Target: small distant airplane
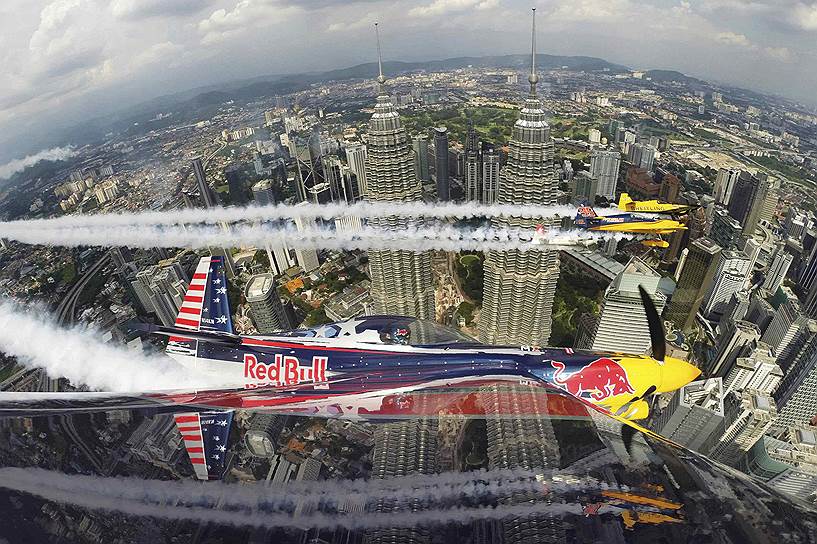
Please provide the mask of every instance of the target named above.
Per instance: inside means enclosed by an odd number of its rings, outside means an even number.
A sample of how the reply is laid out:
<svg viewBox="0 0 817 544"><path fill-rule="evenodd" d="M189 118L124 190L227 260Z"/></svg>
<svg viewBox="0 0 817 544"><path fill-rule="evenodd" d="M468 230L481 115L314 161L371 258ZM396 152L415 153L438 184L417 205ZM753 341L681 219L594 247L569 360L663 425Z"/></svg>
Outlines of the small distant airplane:
<svg viewBox="0 0 817 544"><path fill-rule="evenodd" d="M657 200L635 201L626 193L621 193L618 205L618 209L624 212L654 213L672 215L678 215L686 213L692 209L692 206L660 202Z"/></svg>
<svg viewBox="0 0 817 544"><path fill-rule="evenodd" d="M662 235L671 234L688 228L678 220L641 216L631 213L623 213L599 217L591 206L580 206L577 211L574 224L577 227L593 231L619 232L632 234L645 237L640 240L642 244L648 247L666 248L670 244L661 238Z"/></svg>

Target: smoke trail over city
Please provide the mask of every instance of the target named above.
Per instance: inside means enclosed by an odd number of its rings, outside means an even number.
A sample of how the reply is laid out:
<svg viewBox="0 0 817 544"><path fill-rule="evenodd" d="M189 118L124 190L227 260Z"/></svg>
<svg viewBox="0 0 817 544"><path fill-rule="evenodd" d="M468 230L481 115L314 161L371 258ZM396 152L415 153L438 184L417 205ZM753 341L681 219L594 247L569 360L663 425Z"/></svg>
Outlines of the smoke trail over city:
<svg viewBox="0 0 817 544"><path fill-rule="evenodd" d="M0 224L0 228L15 226L28 229L37 228L102 227L130 225L143 225L147 226L203 223L212 224L227 222L283 220L296 218L329 220L336 217L351 216L370 218L394 216L411 217L468 219L472 218L513 217L533 218L574 217L577 208L570 206L499 205L409 202L360 202L355 204L316 204L306 203L295 205L282 204L263 206L199 209L190 208L156 212L64 216L52 219L30 220Z"/></svg>
<svg viewBox="0 0 817 544"><path fill-rule="evenodd" d="M91 388L115 392L132 392L181 389L214 385L201 376L193 376L172 359L160 355L148 356L100 341L100 332L79 326L70 329L62 328L38 306L27 311L6 300L0 304L0 351L18 358L19 362L28 367L44 369L49 376L67 378L76 386L84 384Z"/></svg>
<svg viewBox="0 0 817 544"><path fill-rule="evenodd" d="M202 521L236 526L333 528L362 529L421 526L453 522L468 522L475 519L500 519L511 516L557 516L582 513L582 505L574 503L531 503L465 507L459 506L465 496L474 499L506 497L519 492L544 497L550 493L575 492L598 490L606 488L593 478L577 479L573 482L534 479L526 470L515 476L513 471L436 474L449 483L456 477L458 484L433 484L418 487L412 475L389 480L300 482L280 493L263 485L250 486L218 483L172 482L60 474L39 469L0 468L0 487L32 494L50 500L93 509L119 511L130 515L155 517L160 519ZM364 504L379 499L402 501L425 501L428 508L416 511L399 510L387 513L357 513L353 515L316 511L319 506L333 505L340 511L346 503ZM303 515L290 514L300 504ZM387 483L389 489L368 486Z"/></svg>
<svg viewBox="0 0 817 544"><path fill-rule="evenodd" d="M213 247L235 247L285 245L294 248L314 249L355 250L401 249L411 251L441 250L452 251L481 250L518 250L523 251L542 249L546 246L586 245L603 240L629 238L627 234L569 230L555 230L535 236L531 230L483 227L461 229L449 226L429 227L410 227L399 230L383 229L368 226L356 231L342 231L313 227L299 230L293 227L267 224L239 225L228 228L212 225L180 226L113 226L103 229L92 227L30 229L5 224L0 227L0 237L30 244L76 247L81 246L125 246L137 248L164 247L168 248L183 247L198 249Z"/></svg>
<svg viewBox="0 0 817 544"><path fill-rule="evenodd" d="M64 160L72 157L77 154L71 146L57 147L40 151L32 155L28 155L21 159L14 159L4 164L0 165L0 179L7 179L19 172L42 161L53 161Z"/></svg>

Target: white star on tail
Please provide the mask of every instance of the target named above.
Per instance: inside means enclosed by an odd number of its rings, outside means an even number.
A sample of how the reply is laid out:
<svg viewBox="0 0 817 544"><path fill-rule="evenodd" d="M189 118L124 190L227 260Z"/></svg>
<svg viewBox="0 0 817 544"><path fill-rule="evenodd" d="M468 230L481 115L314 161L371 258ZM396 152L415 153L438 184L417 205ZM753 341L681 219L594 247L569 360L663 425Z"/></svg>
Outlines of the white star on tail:
<svg viewBox="0 0 817 544"><path fill-rule="evenodd" d="M220 324L226 324L227 320L227 317L225 316L220 316L216 318L215 321Z"/></svg>

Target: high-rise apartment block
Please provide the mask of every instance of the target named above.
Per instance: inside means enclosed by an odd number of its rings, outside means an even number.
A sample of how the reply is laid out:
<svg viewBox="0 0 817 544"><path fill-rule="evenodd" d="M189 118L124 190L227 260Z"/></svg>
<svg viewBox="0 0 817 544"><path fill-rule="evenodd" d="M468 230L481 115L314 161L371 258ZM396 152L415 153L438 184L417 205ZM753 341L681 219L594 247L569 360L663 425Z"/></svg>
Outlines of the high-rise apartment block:
<svg viewBox="0 0 817 544"><path fill-rule="evenodd" d="M590 175L598 180L597 190L596 194L605 198L611 201L615 199L616 187L619 173L621 157L620 153L616 150L595 150L591 153L590 162Z"/></svg>
<svg viewBox="0 0 817 544"><path fill-rule="evenodd" d="M294 324L290 322L288 315L279 297L273 275L268 273L252 276L248 282L245 291L246 299L250 309L250 317L259 333L266 334L294 328Z"/></svg>

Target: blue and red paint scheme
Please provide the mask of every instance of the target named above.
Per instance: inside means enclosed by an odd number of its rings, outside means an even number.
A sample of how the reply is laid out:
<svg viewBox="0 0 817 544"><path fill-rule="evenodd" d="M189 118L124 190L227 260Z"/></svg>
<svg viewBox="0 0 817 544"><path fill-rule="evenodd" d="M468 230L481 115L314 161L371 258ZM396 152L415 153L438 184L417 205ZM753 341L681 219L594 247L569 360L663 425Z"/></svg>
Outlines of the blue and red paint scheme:
<svg viewBox="0 0 817 544"><path fill-rule="evenodd" d="M508 347L481 344L459 332L431 322L398 316L368 316L308 329L293 330L265 336L238 336L232 332L223 263L219 257L206 257L201 260L174 328L148 327L149 331L170 336L166 352L192 372L215 376L225 387L214 390L148 394L152 400L211 411L241 409L268 410L280 413L368 419L419 415L412 401L417 393L479 387L504 382L557 388L586 403L630 420L646 417L648 396L677 389L699 376L698 368L678 359L664 358L661 362L647 355L633 355L530 346ZM185 443L192 456L211 448L197 440ZM212 465L205 477L217 478L223 467ZM203 470L196 473L204 479Z"/></svg>

